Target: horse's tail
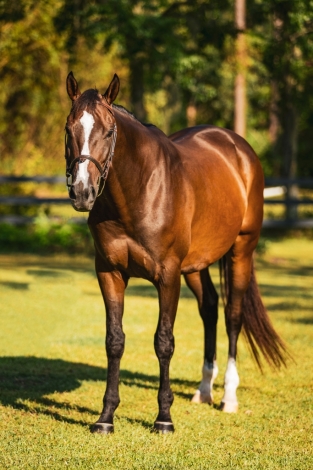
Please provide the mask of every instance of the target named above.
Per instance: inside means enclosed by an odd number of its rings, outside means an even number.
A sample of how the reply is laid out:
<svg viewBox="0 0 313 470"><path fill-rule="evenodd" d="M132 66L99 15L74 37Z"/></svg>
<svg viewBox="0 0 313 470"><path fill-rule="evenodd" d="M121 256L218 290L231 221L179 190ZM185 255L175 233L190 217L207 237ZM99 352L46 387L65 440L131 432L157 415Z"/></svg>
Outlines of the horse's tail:
<svg viewBox="0 0 313 470"><path fill-rule="evenodd" d="M268 363L275 368L279 368L283 365L286 366L286 359L289 355L283 341L276 332L273 326L262 301L258 286L256 280L254 268L252 263L251 273L251 277L249 285L244 295L242 305L242 322L243 332L252 353L260 369L262 370L262 366L259 351L261 352ZM220 274L222 295L225 305L228 298L230 289L229 282L228 267L225 255L220 261Z"/></svg>

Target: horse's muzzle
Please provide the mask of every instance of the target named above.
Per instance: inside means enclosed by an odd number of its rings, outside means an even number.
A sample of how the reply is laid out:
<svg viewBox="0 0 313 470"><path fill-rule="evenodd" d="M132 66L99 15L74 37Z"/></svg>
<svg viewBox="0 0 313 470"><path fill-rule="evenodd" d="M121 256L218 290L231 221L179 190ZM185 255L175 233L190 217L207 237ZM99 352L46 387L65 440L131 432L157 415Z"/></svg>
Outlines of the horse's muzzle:
<svg viewBox="0 0 313 470"><path fill-rule="evenodd" d="M69 196L71 200L72 205L75 210L81 212L88 212L92 209L97 195L97 191L94 186L91 185L86 188L82 189L80 183L72 185L69 190Z"/></svg>

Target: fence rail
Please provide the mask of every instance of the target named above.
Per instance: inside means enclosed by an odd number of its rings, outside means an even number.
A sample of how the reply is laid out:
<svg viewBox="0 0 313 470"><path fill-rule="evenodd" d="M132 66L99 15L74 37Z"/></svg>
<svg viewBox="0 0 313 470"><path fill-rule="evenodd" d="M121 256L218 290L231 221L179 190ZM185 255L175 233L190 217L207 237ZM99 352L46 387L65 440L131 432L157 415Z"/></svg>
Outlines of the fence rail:
<svg viewBox="0 0 313 470"><path fill-rule="evenodd" d="M69 204L70 201L68 197L64 198L55 198L51 197L47 198L43 197L37 198L39 197L19 196L2 196L0 199L0 204L7 205L16 205L27 206L31 205L56 204Z"/></svg>
<svg viewBox="0 0 313 470"><path fill-rule="evenodd" d="M307 198L292 198L288 196L288 188L295 186L308 189L313 188L313 178L297 178L293 179L283 178L265 178L265 187L269 189L264 192L264 204L269 205L283 205L286 207L297 207L301 205L313 205L313 199ZM66 205L70 204L69 198L57 197L45 197L21 196L0 196L0 205L18 206L49 205ZM62 184L65 186L66 180L64 176L22 176L0 175L0 184L17 183L26 183L31 182L35 183ZM313 218L307 219L287 218L283 220L264 219L263 228L313 228ZM5 215L0 217L0 223L19 224L32 223L35 219L31 217L17 215ZM67 220L76 223L85 223L86 219L81 217L73 217ZM273 196L284 196L283 199L273 199ZM270 192L269 188L273 189Z"/></svg>
<svg viewBox="0 0 313 470"><path fill-rule="evenodd" d="M63 176L30 176L32 177L24 176L2 175L0 175L0 184L10 183L14 183L33 182L41 183L45 182L51 184L65 183L67 179Z"/></svg>

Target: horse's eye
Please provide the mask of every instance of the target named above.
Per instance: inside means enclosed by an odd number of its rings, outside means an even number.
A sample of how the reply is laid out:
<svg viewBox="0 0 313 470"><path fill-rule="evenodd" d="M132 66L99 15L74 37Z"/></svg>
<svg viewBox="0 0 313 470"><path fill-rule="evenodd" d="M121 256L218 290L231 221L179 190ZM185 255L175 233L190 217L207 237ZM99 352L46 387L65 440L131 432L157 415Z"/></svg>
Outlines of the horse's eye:
<svg viewBox="0 0 313 470"><path fill-rule="evenodd" d="M106 135L105 138L108 138L112 136L113 132L113 128L111 128Z"/></svg>

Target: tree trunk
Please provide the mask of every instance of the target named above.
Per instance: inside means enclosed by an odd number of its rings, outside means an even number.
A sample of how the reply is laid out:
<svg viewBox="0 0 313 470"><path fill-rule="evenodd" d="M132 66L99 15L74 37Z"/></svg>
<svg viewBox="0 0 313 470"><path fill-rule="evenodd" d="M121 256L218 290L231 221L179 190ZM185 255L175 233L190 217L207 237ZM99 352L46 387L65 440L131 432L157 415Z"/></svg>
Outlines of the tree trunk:
<svg viewBox="0 0 313 470"><path fill-rule="evenodd" d="M269 121L269 137L271 145L274 146L277 142L279 134L280 127L279 118L279 109L278 105L279 97L278 88L276 80L272 80L271 85L271 96L270 100Z"/></svg>
<svg viewBox="0 0 313 470"><path fill-rule="evenodd" d="M237 30L237 35L235 47L236 53L236 72L234 96L234 131L245 138L246 132L246 51L245 30L246 26L245 21L245 0L236 0L235 5L235 26Z"/></svg>
<svg viewBox="0 0 313 470"><path fill-rule="evenodd" d="M131 102L132 110L137 119L141 121L145 122L147 118L146 110L144 104L144 69L142 60L134 58L132 58L129 64L130 68L130 98Z"/></svg>
<svg viewBox="0 0 313 470"><path fill-rule="evenodd" d="M290 179L295 179L297 172L297 150L298 128L298 123L297 114L295 108L291 102L288 102L283 105L282 122L283 131L282 136L282 145L283 167L284 176ZM299 194L297 184L288 184L286 197L287 201L291 199L297 199ZM298 215L298 209L297 205L286 205L286 219L296 219Z"/></svg>
<svg viewBox="0 0 313 470"><path fill-rule="evenodd" d="M296 96L296 83L292 76L292 70L291 65L295 51L290 42L290 38L288 34L290 24L290 20L288 8L283 2L277 2L275 6L273 17L273 42L272 46L275 52L272 64L272 73L274 88L272 86L272 101L275 107L275 115L278 116L278 123L275 117L271 124L272 138L278 130L278 148L282 158L282 170L283 176L289 179L295 179L297 171L297 150L298 128L298 119L295 102ZM298 212L297 205L288 205L289 199L298 199L298 187L294 184L288 184L286 198L286 219L293 220L297 218Z"/></svg>

